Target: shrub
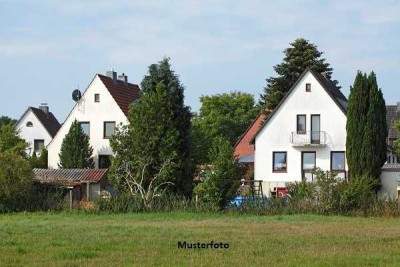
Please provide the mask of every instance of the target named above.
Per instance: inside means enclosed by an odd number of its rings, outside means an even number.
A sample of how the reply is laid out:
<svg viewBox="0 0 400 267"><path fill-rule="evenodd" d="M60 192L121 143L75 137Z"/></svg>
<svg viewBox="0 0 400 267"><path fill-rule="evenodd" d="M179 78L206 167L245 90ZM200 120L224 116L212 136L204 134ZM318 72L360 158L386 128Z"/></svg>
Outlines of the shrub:
<svg viewBox="0 0 400 267"><path fill-rule="evenodd" d="M210 203L210 205L222 210L226 207L229 202L234 198L240 185L240 181L244 169L239 163L237 159L233 154L233 149L228 140L221 137L215 139L215 141L212 146L209 157L212 161L212 165L206 173L204 182L196 186L195 191L202 201Z"/></svg>
<svg viewBox="0 0 400 267"><path fill-rule="evenodd" d="M22 210L25 202L28 198L32 189L32 179L33 175L28 161L21 156L13 153L7 152L0 152L0 211L14 211Z"/></svg>

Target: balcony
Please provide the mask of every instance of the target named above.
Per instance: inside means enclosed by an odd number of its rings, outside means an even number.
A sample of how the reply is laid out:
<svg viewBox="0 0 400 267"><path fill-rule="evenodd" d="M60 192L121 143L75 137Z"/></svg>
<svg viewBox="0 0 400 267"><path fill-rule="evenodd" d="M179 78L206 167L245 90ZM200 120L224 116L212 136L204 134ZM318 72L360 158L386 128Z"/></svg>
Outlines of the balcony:
<svg viewBox="0 0 400 267"><path fill-rule="evenodd" d="M300 147L305 146L325 146L326 144L326 132L324 131L306 131L302 132L292 132L290 137L290 141L293 147L294 146Z"/></svg>

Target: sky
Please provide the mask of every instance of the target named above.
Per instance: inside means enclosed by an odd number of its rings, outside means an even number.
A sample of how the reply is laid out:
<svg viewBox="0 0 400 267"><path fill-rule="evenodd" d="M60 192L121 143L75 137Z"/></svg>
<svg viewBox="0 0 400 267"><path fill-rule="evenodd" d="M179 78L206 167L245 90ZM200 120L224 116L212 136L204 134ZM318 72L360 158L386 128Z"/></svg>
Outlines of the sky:
<svg viewBox="0 0 400 267"><path fill-rule="evenodd" d="M256 0L237 1L233 0L197 1L182 0L170 1L110 1L92 0L80 1L0 0L0 114L18 119L29 106L37 106L41 103L48 103L50 109L62 123L74 104L71 94L74 89L85 90L96 73L104 74L111 69L127 75L130 82L140 84L150 64L156 63L166 56L170 57L172 66L185 86L185 102L196 112L200 107L199 96L219 94L232 91L242 91L252 94L257 101L269 76L277 76L272 67L282 62L284 49L297 38L305 38L316 45L333 69L333 78L339 81L343 93L347 96L357 71L375 72L387 104L395 104L400 98L397 79L400 75L400 1L336 1L292 0L278 1Z"/></svg>

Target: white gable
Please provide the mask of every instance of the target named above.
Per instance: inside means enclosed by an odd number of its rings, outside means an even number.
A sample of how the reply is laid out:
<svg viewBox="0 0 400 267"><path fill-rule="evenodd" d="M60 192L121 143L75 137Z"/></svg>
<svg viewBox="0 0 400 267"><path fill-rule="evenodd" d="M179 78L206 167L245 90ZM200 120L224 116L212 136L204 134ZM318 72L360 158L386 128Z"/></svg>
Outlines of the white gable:
<svg viewBox="0 0 400 267"><path fill-rule="evenodd" d="M316 166L329 171L331 161L330 157L331 151L345 151L346 133L346 116L340 108L309 70L301 79L286 98L277 109L271 118L264 126L255 139L255 179L273 182L278 182L281 187L286 182L301 180L302 161L301 156L302 152L307 151L316 151ZM316 115L320 115L320 131L323 131L326 137L326 144L319 146L305 146L295 147L291 142L291 134L296 132L297 120L297 115L306 115L306 131L310 131L311 119L311 115ZM272 156L274 151L285 151L287 154L287 171L280 173L273 172L273 160ZM306 92L306 84L311 84L311 92Z"/></svg>
<svg viewBox="0 0 400 267"><path fill-rule="evenodd" d="M58 168L59 158L59 154L64 137L69 131L71 124L75 119L81 122L90 122L90 143L93 148L93 154L96 168L98 165L98 155L111 155L112 151L109 144L109 139L104 139L104 122L115 122L117 126L121 123L127 124L127 119L126 117L120 108L99 77L96 75L82 96L82 97L73 108L57 134L48 147L49 155L49 168ZM99 94L100 100L99 102L95 102L95 94Z"/></svg>
<svg viewBox="0 0 400 267"><path fill-rule="evenodd" d="M32 155L34 151L34 140L43 140L46 147L52 139L51 135L48 132L41 122L34 113L31 109L28 109L23 116L17 123L16 127L19 131L19 136L26 141L29 145L28 150L26 151L28 155ZM28 124L33 126L27 126Z"/></svg>

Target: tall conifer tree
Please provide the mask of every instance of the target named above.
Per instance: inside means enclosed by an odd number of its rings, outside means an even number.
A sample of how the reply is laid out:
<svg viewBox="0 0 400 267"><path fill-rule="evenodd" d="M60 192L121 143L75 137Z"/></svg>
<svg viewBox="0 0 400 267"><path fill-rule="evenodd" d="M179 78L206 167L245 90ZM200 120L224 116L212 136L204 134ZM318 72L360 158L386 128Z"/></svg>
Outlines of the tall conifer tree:
<svg viewBox="0 0 400 267"><path fill-rule="evenodd" d="M67 135L64 138L59 155L60 159L59 168L94 168L94 162L92 157L93 149L90 145L89 140L89 136L84 133L82 128L77 120L74 120Z"/></svg>
<svg viewBox="0 0 400 267"><path fill-rule="evenodd" d="M266 80L267 84L264 90L263 94L261 94L259 104L265 108L270 109L274 109L294 84L306 68L310 68L318 72L324 72L327 78L331 79L332 71L333 70L322 56L323 52L318 51L317 46L302 38L298 38L293 42L289 44L292 46L284 50L285 56L282 63L274 66L274 70L278 75L278 77L271 77ZM337 84L336 80L332 81Z"/></svg>
<svg viewBox="0 0 400 267"><path fill-rule="evenodd" d="M164 176L158 182L172 182L176 185L170 188L176 193L191 194L193 177L190 159L191 155L191 145L189 133L190 129L190 120L191 116L189 108L184 105L184 87L180 82L178 77L171 68L169 63L169 59L165 58L157 64L150 65L148 74L144 78L141 84L143 94L140 100L131 106L129 112L128 119L130 123L127 127L119 129L115 135L111 140L111 145L116 155L112 162L112 172L116 172L123 162L128 162L134 165L140 161L145 161L148 165L149 177L158 172L161 165L167 160L171 160L173 164L168 166L168 170L164 172ZM121 185L116 184L119 189L123 189Z"/></svg>

